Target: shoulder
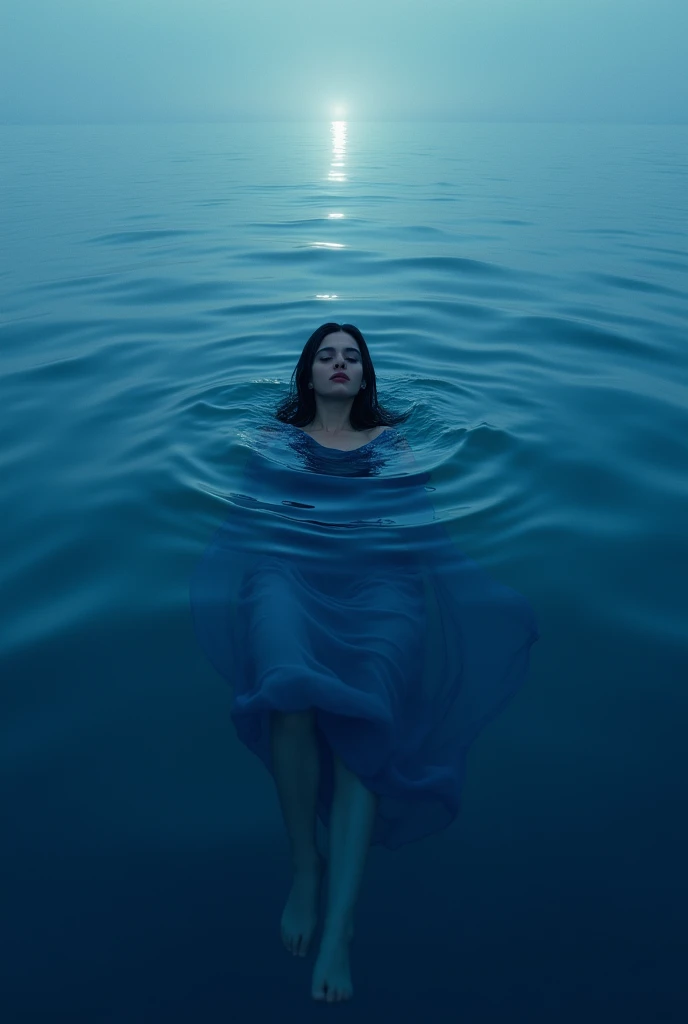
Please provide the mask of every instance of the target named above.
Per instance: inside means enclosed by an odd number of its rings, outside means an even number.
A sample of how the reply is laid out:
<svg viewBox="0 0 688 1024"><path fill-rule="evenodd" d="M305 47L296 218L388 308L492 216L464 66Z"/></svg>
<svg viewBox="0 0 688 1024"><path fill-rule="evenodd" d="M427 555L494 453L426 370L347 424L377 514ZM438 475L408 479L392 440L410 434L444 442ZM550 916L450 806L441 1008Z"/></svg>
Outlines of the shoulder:
<svg viewBox="0 0 688 1024"><path fill-rule="evenodd" d="M379 425L372 428L368 431L369 436L369 440L373 440L381 434L387 431L395 429L393 427L385 425Z"/></svg>

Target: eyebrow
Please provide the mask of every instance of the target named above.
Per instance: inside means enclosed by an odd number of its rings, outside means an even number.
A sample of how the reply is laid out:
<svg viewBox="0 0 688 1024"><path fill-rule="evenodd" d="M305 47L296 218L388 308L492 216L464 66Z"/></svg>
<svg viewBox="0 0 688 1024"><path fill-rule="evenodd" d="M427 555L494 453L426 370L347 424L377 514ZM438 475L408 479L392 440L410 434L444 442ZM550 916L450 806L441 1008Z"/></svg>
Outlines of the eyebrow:
<svg viewBox="0 0 688 1024"><path fill-rule="evenodd" d="M325 352L332 352L335 350L334 346L324 346L318 350L318 354ZM354 347L347 347L344 351L353 352L358 355L361 355L358 349Z"/></svg>

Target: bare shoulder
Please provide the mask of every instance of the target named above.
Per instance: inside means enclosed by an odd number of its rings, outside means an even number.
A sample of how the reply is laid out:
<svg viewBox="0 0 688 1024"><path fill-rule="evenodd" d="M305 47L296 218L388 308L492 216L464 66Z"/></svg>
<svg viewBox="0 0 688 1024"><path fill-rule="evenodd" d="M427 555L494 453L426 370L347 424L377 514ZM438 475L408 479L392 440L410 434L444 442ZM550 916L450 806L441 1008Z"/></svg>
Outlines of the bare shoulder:
<svg viewBox="0 0 688 1024"><path fill-rule="evenodd" d="M372 428L368 431L369 435L369 440L373 440L377 437L382 433L386 431L395 429L391 427L386 425L379 425Z"/></svg>

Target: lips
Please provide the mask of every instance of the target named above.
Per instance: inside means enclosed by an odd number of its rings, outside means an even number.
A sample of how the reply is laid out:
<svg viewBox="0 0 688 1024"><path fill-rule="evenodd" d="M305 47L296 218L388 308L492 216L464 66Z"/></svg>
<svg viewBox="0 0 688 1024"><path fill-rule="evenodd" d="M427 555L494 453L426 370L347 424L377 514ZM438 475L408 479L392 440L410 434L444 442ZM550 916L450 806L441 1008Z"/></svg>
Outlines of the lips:
<svg viewBox="0 0 688 1024"><path fill-rule="evenodd" d="M336 381L337 380L341 380L348 381L349 377L343 373L338 373L331 376L330 380Z"/></svg>

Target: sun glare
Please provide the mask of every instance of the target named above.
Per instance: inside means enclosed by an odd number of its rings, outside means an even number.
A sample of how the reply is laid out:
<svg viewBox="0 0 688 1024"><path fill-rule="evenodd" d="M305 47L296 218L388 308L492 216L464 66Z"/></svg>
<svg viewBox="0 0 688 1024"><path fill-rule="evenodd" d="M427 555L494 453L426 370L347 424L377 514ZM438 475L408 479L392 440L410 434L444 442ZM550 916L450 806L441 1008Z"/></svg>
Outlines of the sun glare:
<svg viewBox="0 0 688 1024"><path fill-rule="evenodd" d="M346 182L346 175L343 171L345 163L347 136L347 122L343 120L334 120L331 122L332 154L333 158L330 171L328 175L329 180L335 182Z"/></svg>

